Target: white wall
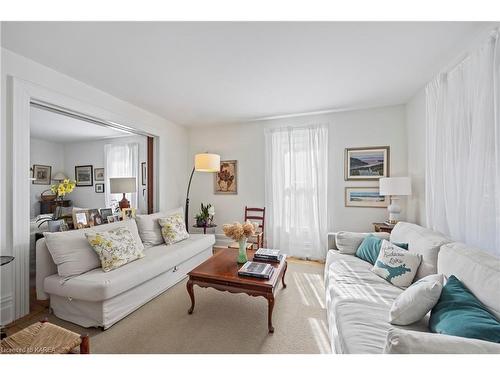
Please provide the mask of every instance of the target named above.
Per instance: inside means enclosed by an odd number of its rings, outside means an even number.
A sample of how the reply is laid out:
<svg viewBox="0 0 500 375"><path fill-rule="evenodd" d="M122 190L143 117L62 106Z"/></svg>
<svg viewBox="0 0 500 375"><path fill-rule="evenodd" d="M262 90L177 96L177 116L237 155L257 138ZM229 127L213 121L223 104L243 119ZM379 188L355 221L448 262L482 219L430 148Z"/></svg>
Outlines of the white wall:
<svg viewBox="0 0 500 375"><path fill-rule="evenodd" d="M86 142L76 142L64 144L64 154L65 158L64 171L69 178L75 179L75 165L91 165L95 168L104 168L104 150L105 144L130 143L138 143L139 147L138 176L139 185L138 198L138 207L139 213L143 213L147 212L147 201L142 197L141 173L140 164L147 161L147 137L137 135L137 136L113 138ZM105 193L95 193L95 183L105 183L94 181L94 185L86 187L80 186L75 187L74 191L67 197L73 201L74 206L86 208L101 208L105 207Z"/></svg>
<svg viewBox="0 0 500 375"><path fill-rule="evenodd" d="M64 172L64 148L62 144L34 138L30 138L30 165L32 166L35 164L51 166L52 167L51 172L53 177L58 172ZM50 185L38 185L32 183L30 187L30 217L33 218L37 216L40 212L40 194L44 191L50 188ZM54 183L52 180L50 183Z"/></svg>
<svg viewBox="0 0 500 375"><path fill-rule="evenodd" d="M412 194L408 200L408 221L416 223L425 226L426 224L425 199L425 165L426 153L425 149L426 123L426 113L425 90L421 89L417 93L406 105L406 117L408 144L408 167L409 175L412 179Z"/></svg>
<svg viewBox="0 0 500 375"><path fill-rule="evenodd" d="M264 127L317 123L329 123L329 186L328 191L329 207L329 230L334 231L341 230L364 231L371 230L373 222L384 221L388 215L385 208L347 208L344 204L344 186L378 186L378 182L344 181L344 150L348 147L377 146L390 146L390 167L392 176L407 176L407 138L405 122L405 105L336 113L324 115L285 119L205 128L194 128L189 131L190 147L190 157L189 162L193 162L194 154L206 151L220 153L222 160L238 159L238 195L214 195L213 190L213 174L196 173L193 179L191 194L190 219L198 210L201 202L214 204L216 209L217 232L222 233L221 224L243 219L245 205L261 207L265 205L264 174ZM406 213L403 200L403 218Z"/></svg>
<svg viewBox="0 0 500 375"><path fill-rule="evenodd" d="M78 101L85 107L91 109L99 117L145 131L158 137L159 147L158 173L159 181L159 209L168 209L182 204L188 174L187 152L188 148L187 132L184 128L169 121L70 77L2 48L1 53L1 91L0 166L0 250L3 255L12 254L12 226L10 218L12 217L12 146L12 86L11 77L16 77ZM5 322L11 321L13 316L13 306L11 298L13 290L12 279L13 281L12 266L2 267L1 275L0 298L2 304L0 321ZM29 169L25 174L29 178Z"/></svg>

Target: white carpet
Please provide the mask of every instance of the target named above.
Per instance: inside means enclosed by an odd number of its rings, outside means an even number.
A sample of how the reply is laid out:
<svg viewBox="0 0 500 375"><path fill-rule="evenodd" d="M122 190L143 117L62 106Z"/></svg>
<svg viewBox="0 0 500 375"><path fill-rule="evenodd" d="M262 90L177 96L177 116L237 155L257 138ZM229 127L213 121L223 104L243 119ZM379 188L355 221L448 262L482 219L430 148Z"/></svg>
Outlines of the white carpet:
<svg viewBox="0 0 500 375"><path fill-rule="evenodd" d="M50 316L48 320L78 332L87 332L91 337L91 353L326 353L330 353L324 302L323 265L307 262L290 262L286 276L287 288L278 287L273 315L274 334L267 334L267 301L262 297L251 297L245 294L233 294L195 286L196 307L192 316L187 313L190 303L184 280L105 331L94 329L85 329Z"/></svg>

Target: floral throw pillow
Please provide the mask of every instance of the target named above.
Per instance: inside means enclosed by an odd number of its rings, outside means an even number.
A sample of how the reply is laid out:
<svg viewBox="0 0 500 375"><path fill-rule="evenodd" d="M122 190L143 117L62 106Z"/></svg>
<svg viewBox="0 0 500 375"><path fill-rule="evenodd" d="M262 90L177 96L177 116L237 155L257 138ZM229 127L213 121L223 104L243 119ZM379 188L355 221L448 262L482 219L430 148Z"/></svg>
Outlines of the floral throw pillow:
<svg viewBox="0 0 500 375"><path fill-rule="evenodd" d="M167 245L169 245L183 240L188 238L189 234L186 229L184 221L183 214L177 213L164 218L159 219L158 222L161 228L162 237Z"/></svg>
<svg viewBox="0 0 500 375"><path fill-rule="evenodd" d="M100 259L102 268L104 272L108 272L112 270L120 267L137 259L144 257L144 247L142 243L137 243L129 229L123 227L119 227L108 231L98 232L90 231L85 234L87 240L91 246L98 255Z"/></svg>
<svg viewBox="0 0 500 375"><path fill-rule="evenodd" d="M404 288L408 287L412 283L422 259L421 255L412 253L397 246L387 240L383 240L381 246L379 255L371 271L383 278L392 284L399 287Z"/></svg>

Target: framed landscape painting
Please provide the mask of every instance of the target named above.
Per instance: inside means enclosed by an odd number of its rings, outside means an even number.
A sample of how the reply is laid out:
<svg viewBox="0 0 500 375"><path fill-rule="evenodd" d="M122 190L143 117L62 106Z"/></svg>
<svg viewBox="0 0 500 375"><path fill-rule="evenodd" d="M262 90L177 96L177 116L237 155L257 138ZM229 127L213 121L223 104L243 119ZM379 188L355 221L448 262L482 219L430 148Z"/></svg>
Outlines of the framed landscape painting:
<svg viewBox="0 0 500 375"><path fill-rule="evenodd" d="M33 175L34 181L33 179L32 184L39 185L50 185L51 181L51 166L39 165L33 165Z"/></svg>
<svg viewBox="0 0 500 375"><path fill-rule="evenodd" d="M85 165L83 166L75 166L75 174L76 186L93 186L93 166L91 165Z"/></svg>
<svg viewBox="0 0 500 375"><path fill-rule="evenodd" d="M383 208L388 207L389 203L389 196L380 196L378 187L345 187L345 207L379 207Z"/></svg>
<svg viewBox="0 0 500 375"><path fill-rule="evenodd" d="M237 160L229 160L227 161L221 161L220 171L214 174L214 194L237 194Z"/></svg>
<svg viewBox="0 0 500 375"><path fill-rule="evenodd" d="M382 146L380 147L345 148L345 180L377 180L383 177L389 177L389 164L390 156L389 151L389 146Z"/></svg>

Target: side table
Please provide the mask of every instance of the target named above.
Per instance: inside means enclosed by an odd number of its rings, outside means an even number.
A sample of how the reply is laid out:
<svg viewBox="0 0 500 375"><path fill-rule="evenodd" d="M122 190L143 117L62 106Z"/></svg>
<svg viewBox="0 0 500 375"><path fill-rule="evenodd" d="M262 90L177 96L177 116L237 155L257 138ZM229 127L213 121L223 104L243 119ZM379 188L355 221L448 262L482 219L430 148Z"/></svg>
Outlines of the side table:
<svg viewBox="0 0 500 375"><path fill-rule="evenodd" d="M373 223L375 233L376 232L382 232L391 233L394 227L394 225L390 225L385 223Z"/></svg>
<svg viewBox="0 0 500 375"><path fill-rule="evenodd" d="M193 224L193 228L203 228L203 233L206 234L207 227L208 228L214 228L218 226L215 224L209 224L207 225L202 226L194 225Z"/></svg>

